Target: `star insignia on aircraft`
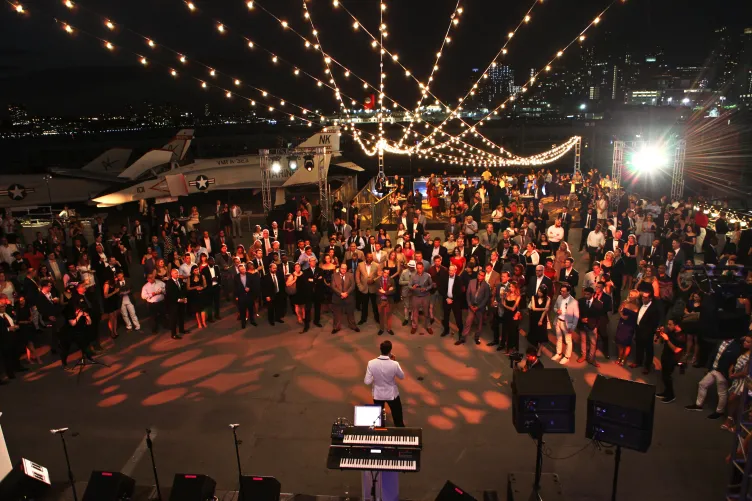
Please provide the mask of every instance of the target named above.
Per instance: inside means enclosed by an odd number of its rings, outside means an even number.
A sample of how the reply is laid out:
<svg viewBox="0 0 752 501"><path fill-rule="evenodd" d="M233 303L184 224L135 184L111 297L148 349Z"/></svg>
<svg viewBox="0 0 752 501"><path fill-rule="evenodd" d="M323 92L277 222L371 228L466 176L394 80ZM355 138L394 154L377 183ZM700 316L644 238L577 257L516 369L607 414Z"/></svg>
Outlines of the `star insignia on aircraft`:
<svg viewBox="0 0 752 501"><path fill-rule="evenodd" d="M11 184L7 190L0 190L0 196L4 195L15 201L22 200L30 193L34 193L36 191L32 188L26 188L22 185L18 184Z"/></svg>
<svg viewBox="0 0 752 501"><path fill-rule="evenodd" d="M115 167L115 163L116 164L121 160L115 160L113 161L109 159L109 157L107 158L101 162L101 164L105 171L109 171L110 169Z"/></svg>
<svg viewBox="0 0 752 501"><path fill-rule="evenodd" d="M208 189L209 185L215 184L215 178L209 178L203 175L199 175L194 181L190 181L188 185L196 187L200 191L204 191Z"/></svg>

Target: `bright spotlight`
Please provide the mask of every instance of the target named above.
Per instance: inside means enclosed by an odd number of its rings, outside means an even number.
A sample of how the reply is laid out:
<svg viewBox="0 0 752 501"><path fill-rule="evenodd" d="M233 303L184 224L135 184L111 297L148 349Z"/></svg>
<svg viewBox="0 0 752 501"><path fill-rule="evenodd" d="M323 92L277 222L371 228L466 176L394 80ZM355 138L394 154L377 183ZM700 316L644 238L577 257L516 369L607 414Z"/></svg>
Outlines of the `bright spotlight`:
<svg viewBox="0 0 752 501"><path fill-rule="evenodd" d="M579 107L579 109L584 111L585 109L586 111L587 105L583 103Z"/></svg>
<svg viewBox="0 0 752 501"><path fill-rule="evenodd" d="M648 171L666 166L668 163L668 158L664 152L659 147L653 146L644 146L639 151L634 152L629 162L633 168L639 171Z"/></svg>
<svg viewBox="0 0 752 501"><path fill-rule="evenodd" d="M296 170L298 166L298 163L297 158L293 157L288 157L288 166L290 170Z"/></svg>
<svg viewBox="0 0 752 501"><path fill-rule="evenodd" d="M309 172L313 170L314 166L314 156L312 155L305 155L304 158L304 166Z"/></svg>
<svg viewBox="0 0 752 501"><path fill-rule="evenodd" d="M275 156L272 160L271 169L273 173L277 173L281 172L281 165L280 158Z"/></svg>

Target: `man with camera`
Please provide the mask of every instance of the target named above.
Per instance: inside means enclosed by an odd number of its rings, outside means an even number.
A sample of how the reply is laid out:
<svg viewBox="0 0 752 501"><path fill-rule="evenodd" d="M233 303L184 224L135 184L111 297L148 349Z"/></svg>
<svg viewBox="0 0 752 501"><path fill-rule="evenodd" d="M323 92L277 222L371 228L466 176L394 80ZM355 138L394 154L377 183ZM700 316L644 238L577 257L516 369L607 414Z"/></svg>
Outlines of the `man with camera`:
<svg viewBox="0 0 752 501"><path fill-rule="evenodd" d="M404 427L402 408L397 385L395 378L400 379L404 379L405 375L395 357L391 352L392 348L392 343L387 340L380 344L380 356L368 362L366 374L364 380L365 384L372 385L372 391L374 404L381 405L383 412L384 404L388 404L396 427Z"/></svg>
<svg viewBox="0 0 752 501"><path fill-rule="evenodd" d="M85 298L86 284L84 281L77 284L70 283L69 288L72 292L72 296L65 309L64 315L66 322L64 327L60 332L60 354L62 366L64 370L69 370L67 360L71 345L75 343L79 348L85 358L92 360L93 354L90 347L91 341L90 333L92 324L92 320L89 306Z"/></svg>
<svg viewBox="0 0 752 501"><path fill-rule="evenodd" d="M661 399L664 404L672 403L675 399L673 383L673 373L674 369L683 355L686 344L686 338L678 321L673 319L669 319L665 327L660 327L657 331L656 338L656 342L661 341L665 344L661 354L661 374L664 388L663 392L656 394L656 397Z"/></svg>

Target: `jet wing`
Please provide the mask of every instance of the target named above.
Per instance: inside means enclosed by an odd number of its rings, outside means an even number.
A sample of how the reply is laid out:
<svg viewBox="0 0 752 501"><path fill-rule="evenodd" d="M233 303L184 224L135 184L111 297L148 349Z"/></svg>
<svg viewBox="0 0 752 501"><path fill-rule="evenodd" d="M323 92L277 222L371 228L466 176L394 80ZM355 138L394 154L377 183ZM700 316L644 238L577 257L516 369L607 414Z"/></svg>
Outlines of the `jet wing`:
<svg viewBox="0 0 752 501"><path fill-rule="evenodd" d="M137 179L142 174L153 168L170 162L173 155L172 150L162 149L157 150L152 150L148 152L119 174L118 177L126 181Z"/></svg>

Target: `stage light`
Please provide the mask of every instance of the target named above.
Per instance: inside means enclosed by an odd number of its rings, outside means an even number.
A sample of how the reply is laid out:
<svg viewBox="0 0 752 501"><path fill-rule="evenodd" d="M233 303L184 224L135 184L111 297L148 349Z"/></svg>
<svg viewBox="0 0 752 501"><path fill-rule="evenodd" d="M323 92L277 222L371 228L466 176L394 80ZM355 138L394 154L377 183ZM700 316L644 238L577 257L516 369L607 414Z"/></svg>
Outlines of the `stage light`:
<svg viewBox="0 0 752 501"><path fill-rule="evenodd" d="M314 159L313 155L305 155L304 158L304 165L305 169L309 171L309 172L313 170L314 166Z"/></svg>
<svg viewBox="0 0 752 501"><path fill-rule="evenodd" d="M277 173L281 172L281 168L280 157L272 157L271 169L273 173Z"/></svg>
<svg viewBox="0 0 752 501"><path fill-rule="evenodd" d="M298 161L297 158L293 157L288 157L288 165L289 169L293 171L297 169L298 165Z"/></svg>
<svg viewBox="0 0 752 501"><path fill-rule="evenodd" d="M635 170L642 171L649 171L666 166L668 163L668 158L663 150L656 146L644 146L639 150L634 152L628 160L627 163L632 166Z"/></svg>

